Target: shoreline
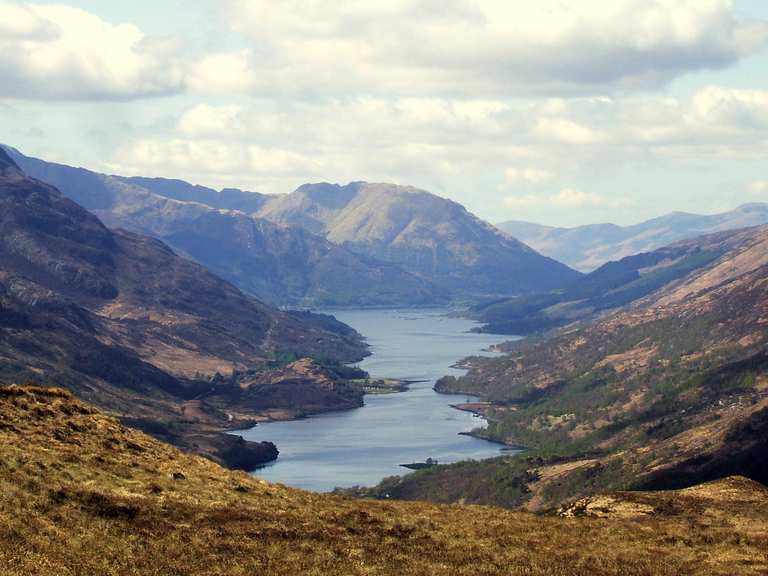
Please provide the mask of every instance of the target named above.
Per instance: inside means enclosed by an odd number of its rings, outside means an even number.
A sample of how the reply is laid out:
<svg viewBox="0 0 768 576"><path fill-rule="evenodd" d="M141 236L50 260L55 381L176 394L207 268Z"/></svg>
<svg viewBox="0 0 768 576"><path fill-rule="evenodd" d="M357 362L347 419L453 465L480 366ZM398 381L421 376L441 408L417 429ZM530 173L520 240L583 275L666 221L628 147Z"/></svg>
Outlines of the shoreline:
<svg viewBox="0 0 768 576"><path fill-rule="evenodd" d="M364 391L364 396L378 396L382 394L397 394L411 390L414 384L420 384L416 389L437 393L423 408L417 397L412 401L402 399L394 402L398 406L408 406L407 412L414 417L415 423L411 425L417 435L420 417L437 405L450 412L461 408L461 397L440 398L443 394L433 388L441 374L450 373L455 364L463 361L471 354L486 355L498 342L494 339L478 338L466 328L467 322L452 321L448 324L435 324L430 318L434 316L449 318L455 315L456 309L447 309L443 306L418 306L414 307L368 307L363 310L359 307L330 307L315 311L321 314L339 314L339 318L361 334L366 341L370 338L381 338L382 334L394 342L398 342L402 331L403 338L415 336L409 333L411 324L402 320L421 320L419 327L424 326L427 331L434 329L434 336L442 340L433 344L420 332L414 342L418 348L395 347L394 351L400 354L405 353L406 364L399 368L400 364L387 365L389 348L385 347L380 350L369 349L369 354L381 358L386 363L373 362L379 367L369 379L349 382ZM262 410L252 426L230 431L234 434L243 435L248 439L270 438L281 448L281 432L274 434L265 429L259 429L257 425L306 419L326 413L340 412L351 408L344 407L338 410L318 409L315 405L309 410ZM474 454L470 448L464 457L462 449L457 453L456 461L482 457L493 458L500 455L499 449L517 449L478 434L470 434L460 432L474 425L464 416L459 418L446 416L446 420L459 420L463 425L440 427L441 433L437 438L433 435L424 457L429 456L433 446L437 449L449 444L451 436L462 435L483 441L487 448L479 448ZM297 437L290 437L283 449L291 453L300 444L312 443L312 426L308 425ZM420 374L418 367L423 362L429 364L430 368L421 378L411 378L395 379L378 376L389 371L401 374ZM443 338L466 337L468 343L457 348L443 348ZM377 310L382 310L381 318L388 318L390 322L385 330L377 330ZM362 313L356 323L354 315L347 319L342 313L351 310L374 311L368 315ZM362 437L356 449L363 454L367 446ZM269 466L280 462L282 457L264 465ZM324 441L332 446L332 435ZM386 430L388 420L384 420L380 422ZM397 414L392 414L392 423L397 421ZM419 454L411 454L415 460L419 460ZM294 426L289 426L286 430L294 431ZM361 416L355 416L352 420L359 420ZM364 407L370 402L364 401L363 406L355 407ZM465 445L474 447L473 442ZM440 359L436 365L433 359ZM378 401L369 404L380 405ZM449 351L454 354L444 356ZM408 439L400 439L407 444ZM467 399L476 397L470 394ZM479 418L486 415L478 413ZM377 438L381 434L372 434Z"/></svg>
<svg viewBox="0 0 768 576"><path fill-rule="evenodd" d="M489 421L493 420L486 415L486 410L497 407L493 403L480 401L476 402L472 402L449 405L454 409L470 413ZM503 446L502 451L513 452L522 452L527 450L528 448L524 446L509 443L477 433L473 431L461 432L458 434L483 440Z"/></svg>

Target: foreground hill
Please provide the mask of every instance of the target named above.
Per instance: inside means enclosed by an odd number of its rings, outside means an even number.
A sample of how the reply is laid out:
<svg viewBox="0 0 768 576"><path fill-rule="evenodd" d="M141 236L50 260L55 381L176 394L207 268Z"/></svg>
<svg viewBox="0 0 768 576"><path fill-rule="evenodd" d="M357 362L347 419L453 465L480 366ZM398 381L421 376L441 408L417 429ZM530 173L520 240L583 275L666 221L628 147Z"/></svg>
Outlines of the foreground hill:
<svg viewBox="0 0 768 576"><path fill-rule="evenodd" d="M638 254L605 264L596 270L582 277L563 289L539 294L496 300L474 306L469 311L469 316L486 323L480 330L495 333L522 335L544 331L612 309L627 305L706 266L738 247L750 237L751 231L736 230L709 235L680 242L651 252Z"/></svg>
<svg viewBox="0 0 768 576"><path fill-rule="evenodd" d="M565 327L550 337L509 343L505 357L467 359L470 370L464 378L443 378L436 387L441 391L479 394L489 404L472 407L486 414L491 422L481 435L510 444L527 446L530 450L521 456L435 468L381 486L374 493L402 497L429 497L449 501L494 502L537 509L555 506L571 498L609 489L680 487L739 473L759 481L768 481L768 467L764 455L768 449L768 225L742 231L728 252L715 261L626 308L591 322Z"/></svg>
<svg viewBox="0 0 768 576"><path fill-rule="evenodd" d="M391 264L352 252L300 228L281 226L250 215L265 204L266 195L234 190L218 191L176 180L111 176L27 157L12 149L7 149L27 174L56 187L68 197L94 213L110 227L118 227L160 239L182 254L190 257L240 288L270 303L281 305L324 306L412 306L444 303L449 295L427 281Z"/></svg>
<svg viewBox="0 0 768 576"><path fill-rule="evenodd" d="M7 155L0 150L0 315L0 382L34 380L67 387L94 403L193 449L184 426L196 420L195 433L238 424L224 410L240 407L250 388L268 381L303 382L306 398L314 410L332 409L361 405L361 393L312 378L276 377L274 365L295 358L310 357L336 364L356 360L368 354L361 335L329 316L283 312L255 300L193 262L179 257L160 241L128 232L108 230L97 218L49 186L24 175ZM284 386L260 389L262 406L274 400L276 408L301 409L301 399L294 393L292 403L286 406ZM223 410L197 406L194 419L185 410L187 401L206 399L213 395ZM213 449L230 447L234 438L216 435ZM238 373L246 371L247 378L239 382ZM201 437L197 447L205 451Z"/></svg>
<svg viewBox="0 0 768 576"><path fill-rule="evenodd" d="M412 187L358 182L344 186L325 184L304 185L291 194L270 199L260 211L259 216L281 224L299 226L359 253L395 264L415 274L428 278L458 296L474 298L481 295L510 295L561 287L576 279L578 274L566 266L542 256L525 245L474 216L459 204Z"/></svg>
<svg viewBox="0 0 768 576"><path fill-rule="evenodd" d="M572 517L543 517L483 507L441 506L418 503L362 501L308 493L266 483L243 473L229 472L204 459L183 453L124 426L60 390L13 386L0 389L0 571L6 576L199 574L207 576L311 574L334 575L494 575L498 574L559 575L759 575L768 570L767 496L764 487L736 478L678 494L610 495L612 505L642 497L635 514L607 514L609 518L594 518L590 504L565 513Z"/></svg>
<svg viewBox="0 0 768 576"><path fill-rule="evenodd" d="M599 224L568 228L558 228L518 221L510 221L498 224L499 228L528 244L542 253L584 272L592 271L607 262L642 252L650 252L660 247L682 240L706 234L768 223L768 204L762 203L744 204L731 212L712 215L701 215L677 212L634 225L623 227L611 224Z"/></svg>

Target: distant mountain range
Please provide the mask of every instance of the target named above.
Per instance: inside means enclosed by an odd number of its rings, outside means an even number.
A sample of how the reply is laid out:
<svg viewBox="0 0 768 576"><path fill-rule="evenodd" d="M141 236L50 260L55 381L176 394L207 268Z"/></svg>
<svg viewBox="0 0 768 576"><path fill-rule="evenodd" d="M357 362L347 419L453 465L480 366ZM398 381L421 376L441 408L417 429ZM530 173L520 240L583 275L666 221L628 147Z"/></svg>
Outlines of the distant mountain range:
<svg viewBox="0 0 768 576"><path fill-rule="evenodd" d="M427 305L446 302L449 296L426 279L411 274L397 266L357 254L302 229L280 226L240 210L258 208L264 204L264 195L233 190L220 192L174 180L116 177L27 157L9 149L13 158L28 175L57 187L67 196L95 214L111 227L118 227L158 238L251 294L275 305L344 306Z"/></svg>
<svg viewBox="0 0 768 576"><path fill-rule="evenodd" d="M266 195L232 189L217 191L178 180L111 176L27 157L9 147L10 154L26 173L59 188L62 192L99 216L106 224L157 237L247 291L273 304L312 306L411 306L443 304L452 299L469 300L561 288L580 276L576 271L540 254L467 212L461 205L423 191L395 185L355 183L345 186L326 184L305 185L288 195Z"/></svg>
<svg viewBox="0 0 768 576"><path fill-rule="evenodd" d="M479 330L494 333L525 335L544 331L632 303L675 281L688 275L698 269L704 268L734 248L741 236L730 230L679 242L650 252L633 255L603 265L596 270L582 277L564 289L543 293L496 300L470 307L468 315L487 324Z"/></svg>
<svg viewBox="0 0 768 576"><path fill-rule="evenodd" d="M584 272L592 271L607 262L643 252L649 252L677 241L715 232L764 224L768 223L768 203L753 203L744 205L732 211L713 215L703 215L675 212L634 225L624 227L611 224L598 224L567 228L560 228L519 221L509 221L497 224L499 228L526 243L543 254L556 259Z"/></svg>

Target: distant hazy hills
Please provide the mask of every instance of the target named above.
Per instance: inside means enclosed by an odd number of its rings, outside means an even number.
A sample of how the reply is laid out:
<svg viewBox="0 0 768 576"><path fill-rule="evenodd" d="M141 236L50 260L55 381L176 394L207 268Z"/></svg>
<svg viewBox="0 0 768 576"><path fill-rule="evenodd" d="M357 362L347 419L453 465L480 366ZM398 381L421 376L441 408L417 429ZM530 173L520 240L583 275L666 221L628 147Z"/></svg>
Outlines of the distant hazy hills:
<svg viewBox="0 0 768 576"><path fill-rule="evenodd" d="M592 270L607 262L638 253L651 251L674 242L710 233L768 223L768 203L754 203L744 205L730 212L712 215L701 215L677 212L634 225L624 227L611 224L599 224L568 228L559 228L519 221L510 221L498 224L500 228L544 254L585 272Z"/></svg>
<svg viewBox="0 0 768 576"><path fill-rule="evenodd" d="M234 190L217 191L176 180L116 177L26 157L11 149L13 157L27 174L55 186L66 195L97 215L110 227L119 227L158 238L245 290L270 303L315 306L326 305L422 305L446 302L448 293L436 287L427 279L415 276L394 265L357 254L297 227L284 227L243 212L263 206L265 195Z"/></svg>
<svg viewBox="0 0 768 576"><path fill-rule="evenodd" d="M178 180L112 176L30 158L10 148L11 155L27 174L51 184L101 218L108 225L155 236L245 290L274 304L316 306L409 306L443 304L452 299L471 299L512 295L564 287L580 274L540 254L466 211L460 204L413 188L382 184L355 183L345 186L325 184L306 185L288 195L266 195L232 189L217 191Z"/></svg>
<svg viewBox="0 0 768 576"><path fill-rule="evenodd" d="M537 294L495 300L473 306L470 310L470 315L486 323L482 330L490 332L522 335L544 331L593 315L629 304L699 269L705 268L740 242L740 230L730 230L679 242L652 251L629 256L605 264L563 289Z"/></svg>
<svg viewBox="0 0 768 576"><path fill-rule="evenodd" d="M468 297L523 293L562 287L579 277L577 273L556 261L542 256L522 243L476 217L459 204L412 187L358 182L343 186L327 184L304 185L291 194L271 198L257 215L278 223L301 227L360 254L393 263L413 273L430 279L456 296Z"/></svg>

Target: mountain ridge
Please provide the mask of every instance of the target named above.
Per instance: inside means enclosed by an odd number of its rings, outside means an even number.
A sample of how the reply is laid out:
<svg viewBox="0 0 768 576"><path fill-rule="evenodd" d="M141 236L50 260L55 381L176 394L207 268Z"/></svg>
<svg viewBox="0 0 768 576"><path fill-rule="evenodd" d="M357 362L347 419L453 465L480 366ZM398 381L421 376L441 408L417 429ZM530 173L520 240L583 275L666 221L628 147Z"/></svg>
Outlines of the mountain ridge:
<svg viewBox="0 0 768 576"><path fill-rule="evenodd" d="M520 335L542 332L630 304L710 264L740 244L746 231L737 229L705 235L668 245L651 252L637 254L607 263L561 290L510 299L497 300L476 305L469 309L468 315L487 324L476 330L485 332Z"/></svg>
<svg viewBox="0 0 768 576"><path fill-rule="evenodd" d="M301 229L280 226L238 210L222 208L224 193L174 180L116 177L27 157L10 148L15 158L30 175L54 185L87 209L91 210L111 227L119 227L161 239L183 254L197 261L242 289L273 304L311 307L332 306L388 306L395 305L418 306L446 303L449 295L426 280L385 262L356 254ZM233 193L235 204L261 202L262 195L248 192ZM201 202L212 197L220 197L214 208ZM157 195L157 190L175 197Z"/></svg>
<svg viewBox="0 0 768 576"><path fill-rule="evenodd" d="M768 223L768 203L752 202L743 204L731 211L707 215L684 212L674 212L632 225L622 226L606 223L565 228L561 228L520 221L501 222L497 226L512 234L546 254L587 273L610 261L642 252L648 252L677 241L693 238L704 234Z"/></svg>
<svg viewBox="0 0 768 576"><path fill-rule="evenodd" d="M545 289L559 288L578 278L579 274L558 262L542 256L521 242L473 215L460 204L414 187L380 183L354 182L344 186L325 183L303 185L292 193L270 199L257 215L277 223L303 227L351 250L398 265L415 274L431 278L435 283L460 296L472 298L495 295L511 295Z"/></svg>

